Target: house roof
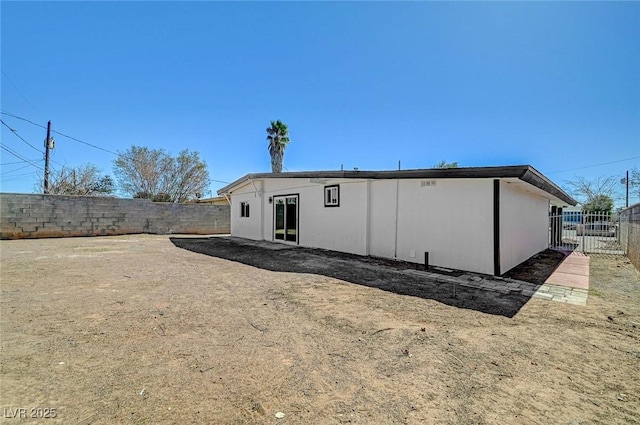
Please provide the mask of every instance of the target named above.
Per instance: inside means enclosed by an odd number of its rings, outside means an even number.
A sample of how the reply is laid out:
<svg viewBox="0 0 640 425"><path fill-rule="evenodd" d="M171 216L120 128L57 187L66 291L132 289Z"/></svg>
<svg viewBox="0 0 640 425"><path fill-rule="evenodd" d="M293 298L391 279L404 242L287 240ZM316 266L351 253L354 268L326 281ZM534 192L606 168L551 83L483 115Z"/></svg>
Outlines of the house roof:
<svg viewBox="0 0 640 425"><path fill-rule="evenodd" d="M229 203L228 202L227 199L223 196L219 196L217 197L203 198L187 201L187 203L197 203L216 204L221 204L225 205Z"/></svg>
<svg viewBox="0 0 640 425"><path fill-rule="evenodd" d="M293 178L320 178L359 179L430 179L511 178L523 181L570 205L576 205L577 201L570 196L554 183L530 165L516 165L512 166L480 167L445 168L419 169L388 171L309 171L274 173L254 173L245 175L217 191L219 195L231 193L234 188L250 180Z"/></svg>

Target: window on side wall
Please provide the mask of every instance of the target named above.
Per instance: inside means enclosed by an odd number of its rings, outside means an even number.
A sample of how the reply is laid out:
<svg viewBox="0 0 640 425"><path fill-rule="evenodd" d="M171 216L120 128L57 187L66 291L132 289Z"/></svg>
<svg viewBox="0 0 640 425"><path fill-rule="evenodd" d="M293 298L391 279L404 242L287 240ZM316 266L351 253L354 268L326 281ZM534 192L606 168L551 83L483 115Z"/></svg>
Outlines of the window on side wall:
<svg viewBox="0 0 640 425"><path fill-rule="evenodd" d="M249 217L250 215L250 207L248 202L241 202L240 207L240 216L243 217Z"/></svg>
<svg viewBox="0 0 640 425"><path fill-rule="evenodd" d="M339 207L339 185L334 185L332 186L325 186L324 203L325 207Z"/></svg>

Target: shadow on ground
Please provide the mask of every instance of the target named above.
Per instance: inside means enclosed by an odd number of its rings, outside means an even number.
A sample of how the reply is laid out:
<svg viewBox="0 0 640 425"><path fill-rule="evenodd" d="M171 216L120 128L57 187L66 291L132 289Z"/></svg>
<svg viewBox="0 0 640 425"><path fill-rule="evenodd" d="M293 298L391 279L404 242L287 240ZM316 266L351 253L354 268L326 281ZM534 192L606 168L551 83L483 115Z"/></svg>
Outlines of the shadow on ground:
<svg viewBox="0 0 640 425"><path fill-rule="evenodd" d="M276 272L305 273L321 275L398 294L430 299L455 307L474 310L493 315L500 315L511 318L527 303L530 298L519 293L504 293L477 288L461 286L460 282L468 281L466 277L479 279L476 275L457 273L459 282L455 285L444 275L440 278L436 276L421 276L415 273L405 273L413 269L421 270L422 266L412 264L318 249L300 247L261 241L254 241L233 237L214 237L192 238L171 237L171 242L179 248ZM486 280L492 278L485 276L481 277ZM499 278L494 282L500 282Z"/></svg>

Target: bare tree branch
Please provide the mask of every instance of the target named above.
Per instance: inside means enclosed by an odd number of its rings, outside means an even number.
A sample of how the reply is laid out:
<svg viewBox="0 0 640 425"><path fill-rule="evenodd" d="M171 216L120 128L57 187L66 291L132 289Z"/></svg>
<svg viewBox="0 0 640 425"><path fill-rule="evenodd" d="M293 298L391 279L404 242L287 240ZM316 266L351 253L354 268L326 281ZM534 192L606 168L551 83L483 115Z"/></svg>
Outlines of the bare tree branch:
<svg viewBox="0 0 640 425"><path fill-rule="evenodd" d="M583 204L586 203L593 202L596 197L602 196L613 197L615 193L618 189L619 183L618 179L614 177L600 177L594 180L588 180L583 177L577 177L573 180L567 181L565 182L569 192Z"/></svg>
<svg viewBox="0 0 640 425"><path fill-rule="evenodd" d="M118 185L123 192L133 197L146 198L156 201L171 202L184 202L204 192L209 183L209 176L207 166L200 158L198 152L191 152L187 149L181 151L178 157L173 157L162 149L152 150L146 147L133 146L122 154L114 161L114 173L118 180Z"/></svg>
<svg viewBox="0 0 640 425"><path fill-rule="evenodd" d="M91 163L73 168L62 167L59 171L54 171L50 174L49 181L49 193L59 195L77 195L94 196L107 195L113 193L114 189L114 182L110 175L100 175L100 169ZM38 190L43 190L42 184L39 184Z"/></svg>

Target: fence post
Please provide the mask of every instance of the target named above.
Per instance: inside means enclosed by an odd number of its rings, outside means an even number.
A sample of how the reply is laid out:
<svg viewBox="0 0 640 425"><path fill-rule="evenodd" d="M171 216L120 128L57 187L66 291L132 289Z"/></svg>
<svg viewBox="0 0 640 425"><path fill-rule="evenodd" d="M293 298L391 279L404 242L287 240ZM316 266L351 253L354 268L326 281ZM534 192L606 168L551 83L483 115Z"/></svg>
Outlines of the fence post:
<svg viewBox="0 0 640 425"><path fill-rule="evenodd" d="M582 241L581 245L582 249L582 253L585 253L585 237L586 229L587 217L588 213L583 213L582 216Z"/></svg>
<svg viewBox="0 0 640 425"><path fill-rule="evenodd" d="M562 242L563 224L564 219L563 214L563 208L558 206L557 211L558 216L557 221L557 239L556 243L558 246L562 245L563 241Z"/></svg>
<svg viewBox="0 0 640 425"><path fill-rule="evenodd" d="M550 222L551 228L551 234L550 236L551 240L550 242L553 247L557 247L558 246L557 239L557 207L552 205L551 210L551 215L550 219L551 223Z"/></svg>

